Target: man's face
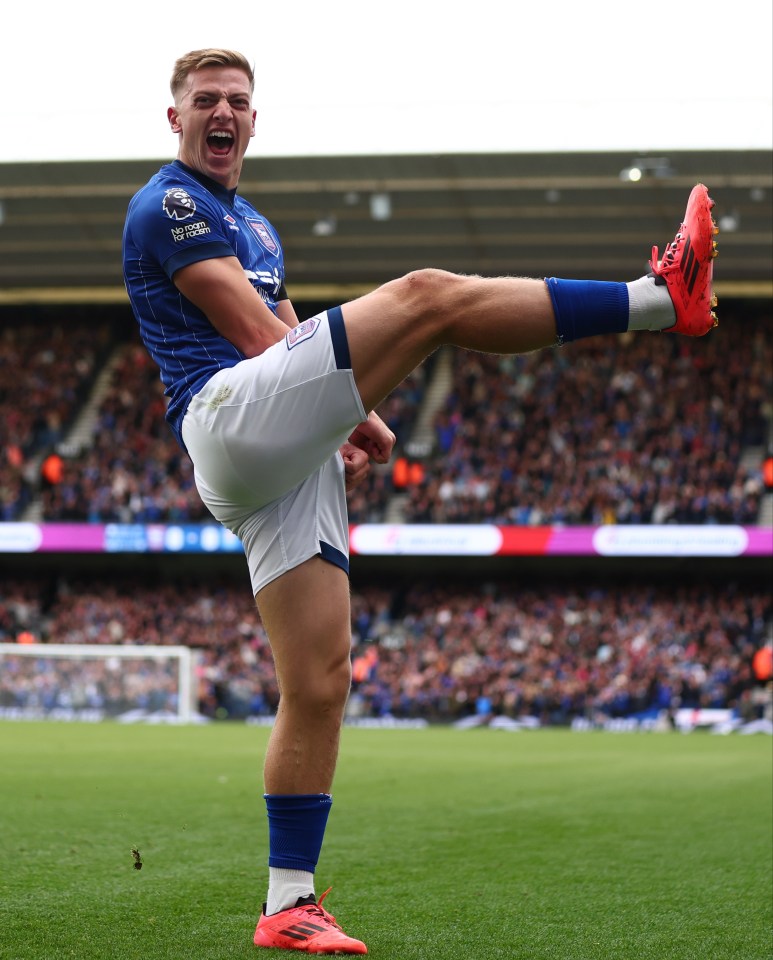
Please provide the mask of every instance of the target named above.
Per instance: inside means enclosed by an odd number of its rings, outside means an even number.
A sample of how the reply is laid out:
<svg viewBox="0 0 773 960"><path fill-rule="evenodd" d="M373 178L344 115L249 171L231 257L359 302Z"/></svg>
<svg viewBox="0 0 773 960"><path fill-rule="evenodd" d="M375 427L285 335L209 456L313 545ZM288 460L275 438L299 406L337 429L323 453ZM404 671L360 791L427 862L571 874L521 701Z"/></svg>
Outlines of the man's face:
<svg viewBox="0 0 773 960"><path fill-rule="evenodd" d="M250 139L255 133L255 112L252 108L249 80L242 70L231 67L206 67L189 74L185 85L178 93L175 106L168 109L168 116L172 130L180 135L178 159L229 189L235 188L238 183L244 155Z"/></svg>

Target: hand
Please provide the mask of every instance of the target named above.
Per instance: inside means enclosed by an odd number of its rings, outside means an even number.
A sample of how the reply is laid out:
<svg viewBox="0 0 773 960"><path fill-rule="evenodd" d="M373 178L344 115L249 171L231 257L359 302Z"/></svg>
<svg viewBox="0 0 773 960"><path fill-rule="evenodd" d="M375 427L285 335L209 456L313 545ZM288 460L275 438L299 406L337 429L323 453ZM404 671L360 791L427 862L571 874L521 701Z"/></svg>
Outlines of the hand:
<svg viewBox="0 0 773 960"><path fill-rule="evenodd" d="M396 439L394 434L375 412L371 412L367 420L359 424L349 438L349 443L363 451L376 462L384 464L389 461Z"/></svg>
<svg viewBox="0 0 773 960"><path fill-rule="evenodd" d="M366 478L370 470L369 456L366 452L346 441L339 450L343 459L345 472L345 488L348 493Z"/></svg>

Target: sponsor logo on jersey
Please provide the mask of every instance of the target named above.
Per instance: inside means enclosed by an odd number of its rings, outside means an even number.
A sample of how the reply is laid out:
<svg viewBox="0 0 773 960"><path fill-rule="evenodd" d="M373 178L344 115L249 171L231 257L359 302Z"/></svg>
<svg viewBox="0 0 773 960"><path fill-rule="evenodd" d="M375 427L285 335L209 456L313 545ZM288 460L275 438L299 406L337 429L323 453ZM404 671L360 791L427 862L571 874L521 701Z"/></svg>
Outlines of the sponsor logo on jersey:
<svg viewBox="0 0 773 960"><path fill-rule="evenodd" d="M315 317L302 322L292 329L285 337L288 349L291 349L300 343L307 340L312 337L318 328L321 320L317 317Z"/></svg>
<svg viewBox="0 0 773 960"><path fill-rule="evenodd" d="M279 249L277 244L263 221L245 217L245 221L252 230L264 248L269 252L276 255Z"/></svg>
<svg viewBox="0 0 773 960"><path fill-rule="evenodd" d="M239 229L236 221L230 214L226 214L224 218L225 222L228 224L229 228L233 230L238 232Z"/></svg>
<svg viewBox="0 0 773 960"><path fill-rule="evenodd" d="M172 228L170 232L175 243L185 241L200 236L206 235L210 233L211 229L204 220Z"/></svg>
<svg viewBox="0 0 773 960"><path fill-rule="evenodd" d="M162 203L163 210L171 220L184 220L193 216L196 211L196 206L194 201L190 195L182 188L177 187L166 190Z"/></svg>

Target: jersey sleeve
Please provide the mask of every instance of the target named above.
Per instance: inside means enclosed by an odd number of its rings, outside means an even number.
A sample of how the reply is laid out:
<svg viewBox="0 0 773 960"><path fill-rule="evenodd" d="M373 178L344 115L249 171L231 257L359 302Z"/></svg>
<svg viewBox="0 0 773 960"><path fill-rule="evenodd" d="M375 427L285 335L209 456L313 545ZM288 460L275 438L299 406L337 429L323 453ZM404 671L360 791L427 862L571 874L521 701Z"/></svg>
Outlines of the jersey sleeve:
<svg viewBox="0 0 773 960"><path fill-rule="evenodd" d="M130 210L127 226L134 243L142 255L157 263L170 279L176 271L189 264L203 260L236 255L228 239L222 220L222 214L204 193L196 194L184 187L168 188L159 187L147 191Z"/></svg>

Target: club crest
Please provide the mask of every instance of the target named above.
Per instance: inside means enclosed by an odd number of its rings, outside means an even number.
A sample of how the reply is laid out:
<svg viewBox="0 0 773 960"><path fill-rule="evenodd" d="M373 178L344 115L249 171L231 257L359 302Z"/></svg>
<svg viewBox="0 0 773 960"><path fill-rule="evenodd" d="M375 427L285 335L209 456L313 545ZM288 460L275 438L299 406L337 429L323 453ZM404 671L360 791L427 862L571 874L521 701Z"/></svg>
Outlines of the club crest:
<svg viewBox="0 0 773 960"><path fill-rule="evenodd" d="M245 221L249 226L257 237L263 247L270 253L276 255L279 249L277 244L266 226L262 221L245 217Z"/></svg>
<svg viewBox="0 0 773 960"><path fill-rule="evenodd" d="M300 343L305 341L312 337L318 328L320 321L317 316L302 322L292 329L285 337L288 349L291 349Z"/></svg>

